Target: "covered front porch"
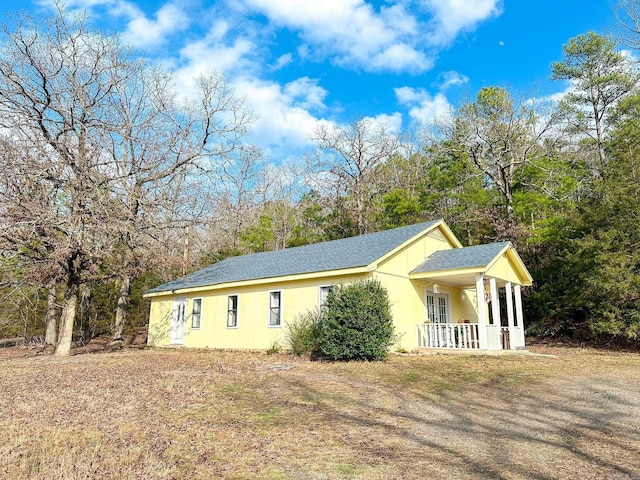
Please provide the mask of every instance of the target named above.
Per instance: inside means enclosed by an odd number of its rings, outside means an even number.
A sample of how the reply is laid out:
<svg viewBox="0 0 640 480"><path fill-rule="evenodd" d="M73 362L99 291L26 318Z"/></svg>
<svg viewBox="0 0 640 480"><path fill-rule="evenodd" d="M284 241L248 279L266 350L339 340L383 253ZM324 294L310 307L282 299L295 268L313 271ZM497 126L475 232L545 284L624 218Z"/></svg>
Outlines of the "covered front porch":
<svg viewBox="0 0 640 480"><path fill-rule="evenodd" d="M510 243L506 243L486 245L436 252L410 274L411 281L424 291L425 318L415 326L417 348L452 349L482 351L525 350L524 323L522 301L522 286L531 285L531 277Z"/></svg>

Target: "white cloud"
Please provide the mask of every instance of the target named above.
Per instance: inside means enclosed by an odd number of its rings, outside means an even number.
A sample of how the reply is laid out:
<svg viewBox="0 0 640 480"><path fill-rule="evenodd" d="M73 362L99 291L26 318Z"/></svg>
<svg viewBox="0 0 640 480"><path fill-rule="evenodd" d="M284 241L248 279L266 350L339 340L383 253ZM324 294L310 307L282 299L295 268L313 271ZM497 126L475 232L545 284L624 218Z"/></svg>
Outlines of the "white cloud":
<svg viewBox="0 0 640 480"><path fill-rule="evenodd" d="M423 0L423 4L434 16L431 22L431 32L428 38L433 45L446 45L452 42L461 31L473 30L480 22L489 18L500 15L502 11L501 0Z"/></svg>
<svg viewBox="0 0 640 480"><path fill-rule="evenodd" d="M292 54L291 53L287 53L282 55L277 59L275 66L274 64L273 70L279 70L281 69L292 62L293 58Z"/></svg>
<svg viewBox="0 0 640 480"><path fill-rule="evenodd" d="M412 65L416 66L421 70L427 70L433 67L433 61L429 59L422 53L415 50L415 49L404 44L394 44L384 50L379 52L371 58L370 66L375 70L388 70L398 72L405 70L413 70Z"/></svg>
<svg viewBox="0 0 640 480"><path fill-rule="evenodd" d="M192 78L205 71L214 70L229 72L240 69L246 61L245 56L254 51L255 45L247 39L239 38L234 41L230 44L223 42L210 43L207 39L188 44L180 51L181 55L188 63L188 69L193 73Z"/></svg>
<svg viewBox="0 0 640 480"><path fill-rule="evenodd" d="M251 126L251 141L279 159L311 146L309 137L319 123L323 123L312 113L327 110L324 101L328 93L319 83L317 79L301 77L287 83L281 84L261 78L262 68L269 67L261 63L260 46L254 42L250 32L246 32L247 37L232 37L234 30L224 21L220 21L210 27L206 37L185 45L180 52L180 67L176 69L179 91L188 95L193 89L193 78L213 70L225 72L230 86L234 89L237 96L245 99L246 105L257 117ZM286 53L276 63L283 65L292 60L292 55Z"/></svg>
<svg viewBox="0 0 640 480"><path fill-rule="evenodd" d="M281 86L276 83L252 78L236 79L235 86L237 93L246 97L248 107L252 109L259 117L252 126L252 138L255 143L270 151L283 149L277 153L286 155L287 151L300 150L311 146L309 138L317 127L328 122L317 118L309 112L309 108L325 108L321 101L327 93L315 81L305 77Z"/></svg>
<svg viewBox="0 0 640 480"><path fill-rule="evenodd" d="M175 71L181 90L189 90L193 85L193 79L213 71L224 72L228 78L241 73L246 75L259 68L252 60L257 50L257 46L251 39L240 37L234 39L226 38L230 28L225 21L220 21L213 24L204 38L186 44L180 51L180 57L178 61L181 66Z"/></svg>
<svg viewBox="0 0 640 480"><path fill-rule="evenodd" d="M333 0L300 2L296 0L245 0L248 6L266 15L276 25L299 30L306 43L300 52L301 55L332 55L335 62L340 65L361 68L370 71L423 71L431 67L431 63L424 53L415 47L420 30L417 20L399 5L381 8L379 12L363 0Z"/></svg>
<svg viewBox="0 0 640 480"><path fill-rule="evenodd" d="M307 109L317 109L324 110L326 107L323 102L328 92L323 88L319 86L317 80L306 77L302 77L285 85L283 91L287 99L296 106Z"/></svg>
<svg viewBox="0 0 640 480"><path fill-rule="evenodd" d="M176 5L166 4L159 9L155 15L155 20L148 19L142 12L138 12L129 22L126 31L122 34L122 38L127 42L134 46L144 49L152 49L163 43L168 35L187 29L189 25L189 19L185 13Z"/></svg>
<svg viewBox="0 0 640 480"><path fill-rule="evenodd" d="M565 98L569 94L575 92L575 86L570 82L565 82L566 86L564 90L556 92L546 95L537 97L533 97L529 98L524 101L525 104L531 107L542 106L553 106L557 104Z"/></svg>
<svg viewBox="0 0 640 480"><path fill-rule="evenodd" d="M459 73L455 71L446 71L439 74L440 86L440 90L445 90L452 86L457 86L462 85L468 83L469 79L468 77Z"/></svg>
<svg viewBox="0 0 640 480"><path fill-rule="evenodd" d="M638 56L638 52L632 50L624 49L623 49L618 52L628 61L628 62L637 64L640 60Z"/></svg>
<svg viewBox="0 0 640 480"><path fill-rule="evenodd" d="M380 128L384 128L387 132L393 134L397 134L401 132L402 126L402 114L399 112L395 112L391 114L380 114L374 117L365 117L361 120L367 122L372 126Z"/></svg>
<svg viewBox="0 0 640 480"><path fill-rule="evenodd" d="M436 121L450 118L453 112L453 108L447 98L442 92L432 95L423 89L416 89L409 87L401 87L394 90L399 103L409 108L409 116L413 119L426 125L434 123Z"/></svg>
<svg viewBox="0 0 640 480"><path fill-rule="evenodd" d="M190 19L178 4L168 3L164 5L156 12L153 19L149 19L135 3L125 0L66 0L65 7L72 10L77 9L87 10L90 16L98 18L105 13L110 17L126 19L126 27L121 34L124 41L137 48L145 50L152 50L165 42L167 37L175 33L188 29L190 25ZM44 0L44 4L55 10L56 6L53 0Z"/></svg>

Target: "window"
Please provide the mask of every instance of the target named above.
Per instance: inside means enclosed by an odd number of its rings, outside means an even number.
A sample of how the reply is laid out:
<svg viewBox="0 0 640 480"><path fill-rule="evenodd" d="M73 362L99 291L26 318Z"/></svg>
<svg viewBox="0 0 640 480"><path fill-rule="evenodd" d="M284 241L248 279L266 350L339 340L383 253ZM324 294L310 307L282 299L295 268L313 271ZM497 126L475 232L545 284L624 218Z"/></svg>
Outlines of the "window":
<svg viewBox="0 0 640 480"><path fill-rule="evenodd" d="M448 295L443 293L436 294L430 291L426 291L425 295L426 315L427 321L434 323L449 323L449 306Z"/></svg>
<svg viewBox="0 0 640 480"><path fill-rule="evenodd" d="M281 324L282 309L281 306L281 291L273 291L269 293L270 297L270 301L269 326L280 326Z"/></svg>
<svg viewBox="0 0 640 480"><path fill-rule="evenodd" d="M192 304L192 314L191 318L192 322L191 329L201 329L201 321L202 301L201 297L196 299L193 299Z"/></svg>
<svg viewBox="0 0 640 480"><path fill-rule="evenodd" d="M228 298L227 326L227 327L232 328L236 328L238 325L238 295L229 295Z"/></svg>
<svg viewBox="0 0 640 480"><path fill-rule="evenodd" d="M333 287L334 286L330 285L319 286L319 296L318 305L320 310L324 310L326 308L325 305L330 291L331 291Z"/></svg>

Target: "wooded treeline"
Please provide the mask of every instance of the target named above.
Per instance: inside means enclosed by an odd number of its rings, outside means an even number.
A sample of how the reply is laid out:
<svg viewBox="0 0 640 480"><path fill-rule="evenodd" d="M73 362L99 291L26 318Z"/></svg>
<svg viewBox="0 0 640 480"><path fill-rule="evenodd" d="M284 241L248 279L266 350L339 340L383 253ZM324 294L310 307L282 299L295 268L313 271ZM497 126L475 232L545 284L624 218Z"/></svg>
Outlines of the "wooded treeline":
<svg viewBox="0 0 640 480"><path fill-rule="evenodd" d="M535 285L525 293L526 317L530 334L588 339L617 338L635 341L640 335L640 78L633 54L623 53L615 39L589 32L567 41L560 60L549 67L552 77L573 87L560 100L521 97L501 87L482 88L475 99L435 124L399 133L369 119L316 130L312 139L317 151L288 164L277 164L245 140L252 116L219 73L196 79L194 91L178 94L172 75L137 57L116 38L88 28L86 19L61 10L42 22L19 14L5 23L0 58L0 337L46 335L46 343L59 354L68 354L73 335L88 341L93 335L109 333L120 343L125 329L145 325L148 309L143 290L231 255L291 247L443 218L465 244L512 240L533 275ZM640 38L637 1L623 4L626 23L619 41L637 54Z"/></svg>

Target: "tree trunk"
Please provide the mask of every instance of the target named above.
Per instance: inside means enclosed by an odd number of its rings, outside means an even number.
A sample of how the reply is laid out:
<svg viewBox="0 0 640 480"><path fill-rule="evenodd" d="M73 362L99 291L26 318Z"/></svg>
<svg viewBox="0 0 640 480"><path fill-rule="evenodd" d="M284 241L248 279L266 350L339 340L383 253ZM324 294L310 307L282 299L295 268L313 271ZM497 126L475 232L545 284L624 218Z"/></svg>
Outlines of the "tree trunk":
<svg viewBox="0 0 640 480"><path fill-rule="evenodd" d="M56 346L55 355L62 356L68 356L70 353L73 330L77 307L79 287L79 283L70 279L64 296L63 307L60 322L60 326L58 342Z"/></svg>
<svg viewBox="0 0 640 480"><path fill-rule="evenodd" d="M55 351L55 355L62 356L68 356L70 352L72 340L73 330L77 309L79 293L82 282L80 271L82 260L80 253L76 253L70 257L67 263L67 283L63 301L63 305L59 328L58 340Z"/></svg>
<svg viewBox="0 0 640 480"><path fill-rule="evenodd" d="M130 275L123 275L121 281L121 287L119 292L119 296L116 308L116 312L114 330L113 341L110 343L122 342L124 329L126 323L127 311L130 295Z"/></svg>
<svg viewBox="0 0 640 480"><path fill-rule="evenodd" d="M80 309L79 313L80 325L82 329L82 341L86 344L92 339L91 326L91 296L92 292L91 285L87 283L81 285L79 292L79 305Z"/></svg>
<svg viewBox="0 0 640 480"><path fill-rule="evenodd" d="M46 287L48 291L46 319L46 324L45 345L48 347L55 346L57 339L57 333L56 329L57 325L57 305L56 307L57 293L56 284L55 280L51 280Z"/></svg>

